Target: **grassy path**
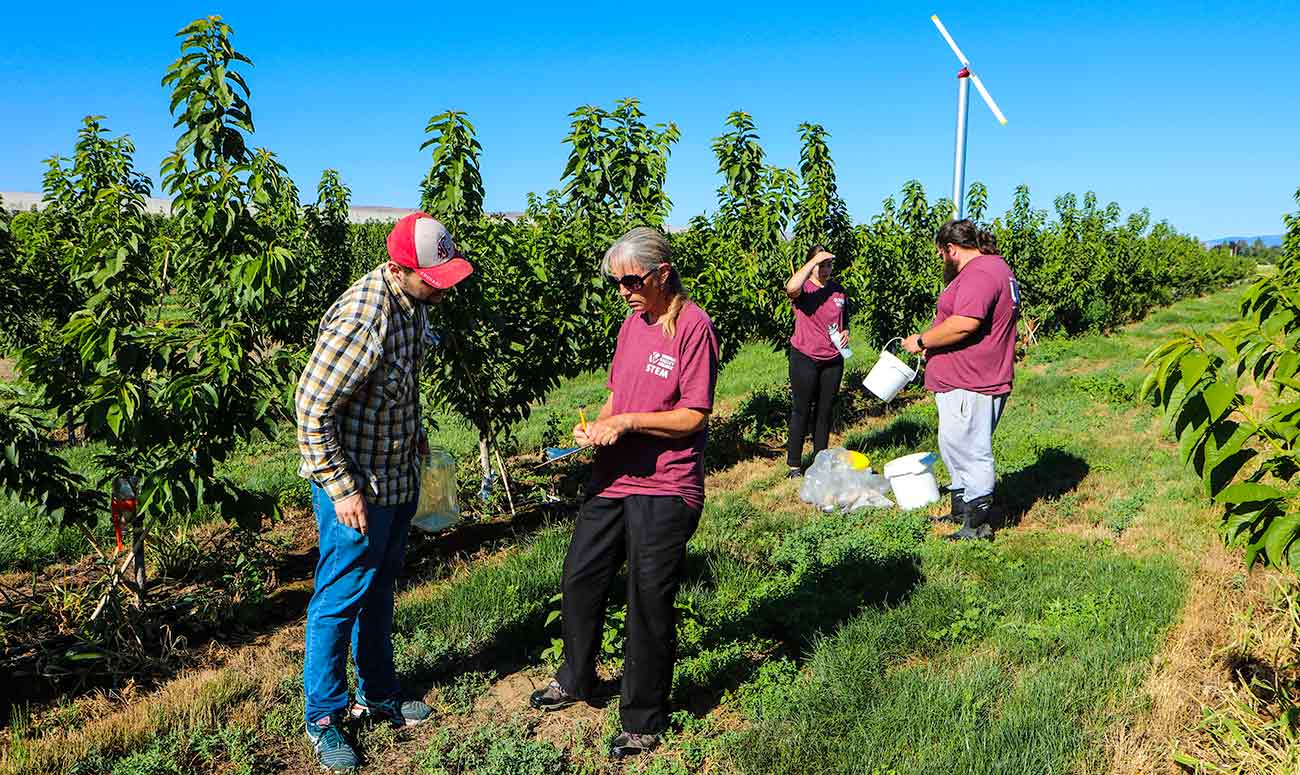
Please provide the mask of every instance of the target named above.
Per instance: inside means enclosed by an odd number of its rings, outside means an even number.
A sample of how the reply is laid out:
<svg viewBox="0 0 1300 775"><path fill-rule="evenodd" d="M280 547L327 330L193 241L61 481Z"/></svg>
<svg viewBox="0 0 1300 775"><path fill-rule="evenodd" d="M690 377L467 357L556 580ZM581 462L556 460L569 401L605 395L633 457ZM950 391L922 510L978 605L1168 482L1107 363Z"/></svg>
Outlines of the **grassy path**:
<svg viewBox="0 0 1300 775"><path fill-rule="evenodd" d="M709 505L691 547L675 698L681 710L662 754L624 769L604 761L602 747L615 730L615 710L586 708L544 717L526 710L523 697L550 672L540 656L554 630L544 627L549 597L556 591L568 527L558 523L446 579L413 586L399 600L397 652L408 685L421 690L441 711L436 724L396 737L384 729L360 732L368 770L438 773L677 772L1076 773L1109 771L1114 757L1114 729L1131 729L1150 714L1153 659L1179 622L1202 562L1217 542L1195 479L1184 474L1152 411L1134 401L1142 356L1171 326L1225 320L1237 295L1229 292L1177 304L1116 335L1042 344L1023 367L995 443L1007 523L993 544L950 545L920 514L822 515L797 503L795 483L781 479L780 460L746 459L711 474ZM218 669L188 675L124 710L67 719L66 729L28 731L0 758L0 771L131 773L312 771L311 759L299 741L301 628L290 626ZM889 417L867 417L844 431L839 441L882 461L902 452L935 447L933 403L922 400ZM723 374L729 402L783 377L781 357L755 349ZM559 413L588 400L598 383L568 387L551 406Z"/></svg>

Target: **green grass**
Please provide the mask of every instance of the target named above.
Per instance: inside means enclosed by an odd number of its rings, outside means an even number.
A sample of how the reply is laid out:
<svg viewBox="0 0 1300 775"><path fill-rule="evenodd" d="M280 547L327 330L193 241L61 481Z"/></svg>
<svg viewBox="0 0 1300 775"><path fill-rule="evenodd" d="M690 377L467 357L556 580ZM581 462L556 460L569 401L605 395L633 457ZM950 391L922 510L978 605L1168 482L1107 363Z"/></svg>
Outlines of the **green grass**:
<svg viewBox="0 0 1300 775"><path fill-rule="evenodd" d="M930 535L923 516L892 511L826 516L800 505L778 467L755 469L724 489L712 490L688 556L674 697L681 708L662 755L633 768L638 772L690 772L708 763L756 772L806 772L810 761L829 772L924 773L1063 773L1106 769L1102 737L1117 698L1137 692L1166 631L1178 618L1189 580L1188 556L1215 536L1186 516L1201 505L1201 492L1171 450L1153 437L1154 412L1133 399L1142 356L1173 325L1223 321L1235 304L1235 293L1222 293L1162 311L1120 335L1054 343L1030 354L995 439L1003 506L1020 529L1003 529L995 543L953 545ZM540 652L555 633L543 623L557 589L569 529L555 524L448 579L417 584L403 595L397 610L396 652L407 686L432 687L462 711L481 690L483 673L541 661ZM527 720L469 732L444 729L408 744L366 737L369 754L388 764L398 755L425 772L495 771L493 767L598 772L603 739L578 739L562 751L534 738ZM935 445L934 402L923 399L880 421L866 420L846 433L846 444L879 460ZM285 689L270 705L258 740L266 749L286 754L301 705L294 684L301 659L293 654L274 668ZM751 346L723 373L718 392L726 401L784 379L784 356ZM603 376L591 375L565 385L519 432L520 443L546 434L548 421L603 397ZM139 752L112 736L82 760L110 769ZM272 487L280 461L269 442L264 456L250 455L243 476L265 471ZM710 708L729 707L745 726L715 724ZM200 725L176 744L183 753L213 727Z"/></svg>
<svg viewBox="0 0 1300 775"><path fill-rule="evenodd" d="M736 751L744 770L755 772L803 772L807 761L817 761L830 772L849 772L867 751L874 766L897 773L1070 773L1090 738L1086 720L1114 691L1128 689L1141 677L1163 631L1175 619L1187 579L1169 559L1140 561L1118 554L1104 545L1060 536L1006 536L993 546L927 543L923 556L927 583L893 609L857 617L814 648L805 675L790 683L784 702L772 702Z"/></svg>

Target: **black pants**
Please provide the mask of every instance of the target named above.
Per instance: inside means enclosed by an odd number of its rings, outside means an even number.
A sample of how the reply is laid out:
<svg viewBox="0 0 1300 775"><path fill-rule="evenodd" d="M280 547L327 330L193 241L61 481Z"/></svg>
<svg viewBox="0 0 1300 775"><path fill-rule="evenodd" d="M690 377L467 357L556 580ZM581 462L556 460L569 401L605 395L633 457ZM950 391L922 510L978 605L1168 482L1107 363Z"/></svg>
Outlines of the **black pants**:
<svg viewBox="0 0 1300 775"><path fill-rule="evenodd" d="M844 364L842 357L827 361L814 360L793 347L789 350L789 371L792 394L792 408L790 420L787 459L789 467L801 467L804 438L808 430L810 416L813 416L813 436L814 454L828 447L834 402L843 376Z"/></svg>
<svg viewBox="0 0 1300 775"><path fill-rule="evenodd" d="M556 678L566 691L580 698L590 698L597 682L595 667L600 648L608 595L614 577L624 561L628 562L626 636L620 708L623 731L656 735L667 729L672 678L676 652L676 611L674 603L685 565L686 545L698 525L700 513L676 496L630 496L619 499L592 497L583 504L565 561L563 582L562 619L565 661Z"/></svg>

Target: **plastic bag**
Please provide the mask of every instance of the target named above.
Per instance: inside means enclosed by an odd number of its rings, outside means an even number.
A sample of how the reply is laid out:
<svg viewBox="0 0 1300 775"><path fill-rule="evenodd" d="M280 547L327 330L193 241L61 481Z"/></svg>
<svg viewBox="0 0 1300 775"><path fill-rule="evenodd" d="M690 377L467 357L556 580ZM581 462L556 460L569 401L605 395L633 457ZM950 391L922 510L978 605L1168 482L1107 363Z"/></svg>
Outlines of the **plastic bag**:
<svg viewBox="0 0 1300 775"><path fill-rule="evenodd" d="M420 496L412 525L425 532L434 533L444 530L460 521L455 466L455 460L444 450L435 449L421 462L420 479Z"/></svg>
<svg viewBox="0 0 1300 775"><path fill-rule="evenodd" d="M895 504L887 497L891 490L888 480L872 471L869 459L860 453L840 448L831 448L818 453L813 464L805 474L799 495L802 501L827 512L838 510L847 512L863 508L888 508Z"/></svg>

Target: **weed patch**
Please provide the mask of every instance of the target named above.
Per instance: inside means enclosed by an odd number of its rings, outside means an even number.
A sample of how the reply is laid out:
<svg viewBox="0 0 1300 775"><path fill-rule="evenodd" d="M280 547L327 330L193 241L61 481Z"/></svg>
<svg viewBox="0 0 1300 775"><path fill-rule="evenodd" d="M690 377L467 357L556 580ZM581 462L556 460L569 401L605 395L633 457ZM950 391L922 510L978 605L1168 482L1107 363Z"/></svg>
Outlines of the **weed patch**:
<svg viewBox="0 0 1300 775"><path fill-rule="evenodd" d="M462 736L454 734L446 728L438 730L418 760L419 771L425 775L561 775L570 771L565 755L552 744L530 739L530 730L523 722L516 721L508 723L483 725Z"/></svg>

